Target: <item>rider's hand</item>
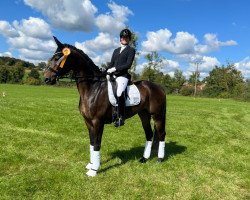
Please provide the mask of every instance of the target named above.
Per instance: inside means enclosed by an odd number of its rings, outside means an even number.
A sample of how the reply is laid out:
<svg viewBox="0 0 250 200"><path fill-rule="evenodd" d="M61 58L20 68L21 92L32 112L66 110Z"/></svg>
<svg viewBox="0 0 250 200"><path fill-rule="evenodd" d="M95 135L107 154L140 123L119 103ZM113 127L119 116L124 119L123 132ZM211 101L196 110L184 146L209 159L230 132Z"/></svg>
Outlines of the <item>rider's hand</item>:
<svg viewBox="0 0 250 200"><path fill-rule="evenodd" d="M113 67L109 69L108 68L107 73L112 73L116 71L116 69L117 68Z"/></svg>

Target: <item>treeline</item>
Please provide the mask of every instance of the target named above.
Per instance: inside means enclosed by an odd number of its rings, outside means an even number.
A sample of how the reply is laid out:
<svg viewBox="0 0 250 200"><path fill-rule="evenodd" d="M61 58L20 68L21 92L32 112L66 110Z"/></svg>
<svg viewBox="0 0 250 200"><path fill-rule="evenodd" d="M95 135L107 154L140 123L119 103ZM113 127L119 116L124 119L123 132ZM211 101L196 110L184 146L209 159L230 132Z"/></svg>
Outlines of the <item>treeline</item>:
<svg viewBox="0 0 250 200"><path fill-rule="evenodd" d="M141 74L137 74L132 69L131 73L134 80L148 80L160 84L165 90L169 94L175 94L187 96L202 96L206 97L227 98L232 98L250 101L250 80L244 80L241 72L237 70L234 64L229 63L225 66L215 66L203 80L200 80L200 75L199 71L193 72L190 77L186 78L181 70L176 70L173 77L168 74L164 74L161 68L163 60L156 51L151 53L146 55L147 64L145 65L143 70Z"/></svg>
<svg viewBox="0 0 250 200"><path fill-rule="evenodd" d="M153 52L145 56L147 63L140 74L135 73L135 66L131 71L133 81L134 80L147 80L161 85L165 90L167 94L174 94L188 96L198 96L222 98L233 98L250 101L250 80L244 80L244 79L240 71L236 69L235 65L230 63L225 66L215 66L209 73L209 75L201 80L199 72L193 72L190 77L186 78L181 70L176 70L173 76L162 72L161 65L162 67L162 60L156 52ZM0 83L14 83L36 85L43 84L42 78L43 74L40 71L46 67L46 63L40 63L36 66L32 63L13 58L5 57L0 57ZM59 82L58 86L71 86L76 84L72 82L72 77L65 82ZM104 65L102 67L104 68L108 65Z"/></svg>
<svg viewBox="0 0 250 200"><path fill-rule="evenodd" d="M0 83L22 83L34 85L38 85L42 83L41 74L38 72L46 67L46 63L42 62L37 65L37 66L32 63L19 59L8 57L0 57Z"/></svg>
<svg viewBox="0 0 250 200"><path fill-rule="evenodd" d="M230 64L226 66L216 66L213 70L209 72L209 75L202 80L200 80L200 76L198 72L197 77L197 85L195 82L196 73L194 73L187 79L183 74L182 70L176 70L173 77L168 74L164 74L157 69L153 69L148 67L145 67L141 74L133 74L134 80L148 80L160 84L165 90L167 94L174 94L186 96L198 96L222 98L232 98L250 101L250 80L244 80L242 76L240 71L237 70L233 64ZM195 87L196 89L196 95L195 92Z"/></svg>

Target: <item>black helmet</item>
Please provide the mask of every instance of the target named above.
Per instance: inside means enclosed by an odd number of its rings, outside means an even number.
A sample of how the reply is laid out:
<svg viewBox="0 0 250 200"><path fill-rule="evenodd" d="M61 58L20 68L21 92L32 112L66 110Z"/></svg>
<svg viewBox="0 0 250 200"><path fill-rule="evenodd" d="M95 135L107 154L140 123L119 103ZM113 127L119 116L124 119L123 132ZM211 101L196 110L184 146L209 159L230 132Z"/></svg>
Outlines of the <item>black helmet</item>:
<svg viewBox="0 0 250 200"><path fill-rule="evenodd" d="M123 29L120 33L120 38L123 37L128 37L131 41L131 35L132 35L130 30L128 29Z"/></svg>

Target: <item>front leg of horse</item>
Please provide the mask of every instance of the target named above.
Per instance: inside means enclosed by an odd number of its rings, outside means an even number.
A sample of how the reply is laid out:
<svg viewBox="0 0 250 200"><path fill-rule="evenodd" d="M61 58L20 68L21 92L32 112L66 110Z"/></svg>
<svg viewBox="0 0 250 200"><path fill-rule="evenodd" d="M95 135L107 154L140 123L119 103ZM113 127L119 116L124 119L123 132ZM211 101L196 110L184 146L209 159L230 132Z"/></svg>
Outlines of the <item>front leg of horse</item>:
<svg viewBox="0 0 250 200"><path fill-rule="evenodd" d="M86 167L88 170L87 175L93 177L94 175L95 177L100 166L100 154L101 142L103 130L104 124L102 123L98 120L92 120L92 126L90 129L90 138L91 142L90 147L90 162Z"/></svg>

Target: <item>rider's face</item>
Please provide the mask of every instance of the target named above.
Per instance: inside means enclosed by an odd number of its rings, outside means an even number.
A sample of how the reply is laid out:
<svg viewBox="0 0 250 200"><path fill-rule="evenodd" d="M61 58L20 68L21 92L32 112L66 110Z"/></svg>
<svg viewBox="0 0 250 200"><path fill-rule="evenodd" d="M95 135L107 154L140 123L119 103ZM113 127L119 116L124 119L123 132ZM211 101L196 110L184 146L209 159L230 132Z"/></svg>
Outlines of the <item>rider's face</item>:
<svg viewBox="0 0 250 200"><path fill-rule="evenodd" d="M120 40L121 44L125 45L129 44L129 37L121 37Z"/></svg>

